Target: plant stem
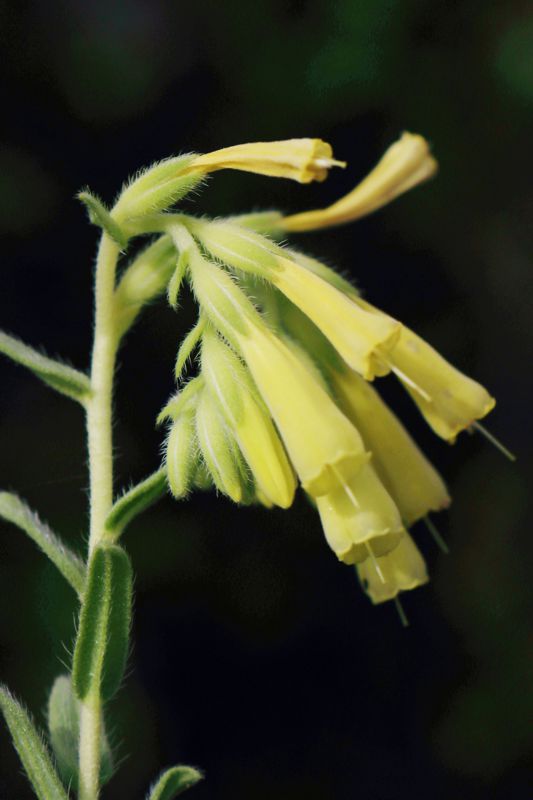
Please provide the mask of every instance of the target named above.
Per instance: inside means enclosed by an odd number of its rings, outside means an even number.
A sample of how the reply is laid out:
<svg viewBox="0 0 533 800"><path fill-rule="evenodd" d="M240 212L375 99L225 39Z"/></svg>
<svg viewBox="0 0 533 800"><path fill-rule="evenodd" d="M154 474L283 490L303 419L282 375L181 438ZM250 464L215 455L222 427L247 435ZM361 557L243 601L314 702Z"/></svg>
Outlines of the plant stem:
<svg viewBox="0 0 533 800"><path fill-rule="evenodd" d="M87 423L90 483L90 534L88 559L104 535L106 517L112 506L113 494L112 413L112 398L115 361L119 338L116 331L114 308L115 278L119 247L105 232L101 239L97 258L95 282L95 319L94 338L91 368L91 382L92 394L87 407ZM96 692L87 697L82 704L80 716L79 773L79 800L97 800L99 792L100 757L102 718L102 705L100 693Z"/></svg>

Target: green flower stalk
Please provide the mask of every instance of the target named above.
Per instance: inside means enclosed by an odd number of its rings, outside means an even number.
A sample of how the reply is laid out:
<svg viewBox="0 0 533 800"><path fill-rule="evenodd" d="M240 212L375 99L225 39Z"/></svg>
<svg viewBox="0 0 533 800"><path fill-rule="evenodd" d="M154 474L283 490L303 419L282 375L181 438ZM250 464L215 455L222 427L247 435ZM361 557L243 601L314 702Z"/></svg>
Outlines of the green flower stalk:
<svg viewBox="0 0 533 800"><path fill-rule="evenodd" d="M476 426L495 404L483 386L461 373L401 323L363 300L353 286L322 263L278 242L288 234L347 223L376 210L435 174L436 164L423 137L405 132L363 182L329 208L286 216L277 211L209 221L170 210L211 172L233 169L306 182L325 180L330 169L345 164L334 159L331 147L318 138L238 145L202 155L191 154L170 158L142 172L125 186L112 210L87 190L79 194L92 222L101 229L94 285L95 321L90 376L46 357L9 335L0 332L0 352L25 367L51 387L80 403L86 416L90 482L88 551L83 558L70 550L17 496L0 491L0 516L27 533L56 566L81 600L70 674L58 676L50 694L47 737L42 735L19 702L5 689L0 690L0 706L29 779L40 800L62 800L74 794L81 800L96 800L115 769L103 713L122 683L129 647L132 601L132 565L120 540L130 521L168 492L182 500L193 490L215 489L239 504L290 507L299 484L318 510L327 543L340 561L355 567L364 590L375 604L390 600L428 581L425 563L407 529L420 519L449 506L445 483L371 384L391 372L401 381L436 434L452 443L461 431ZM116 356L124 336L147 305L165 294L174 310L183 283L189 283L198 305L198 321L179 346L175 369L178 388L159 414L158 423L168 423L164 462L156 472L118 497L114 494L112 431L113 390ZM162 773L149 791L148 800L171 799L203 777L194 767L176 766ZM127 251L133 238L150 235L154 238L129 264ZM195 351L195 374L183 377Z"/></svg>

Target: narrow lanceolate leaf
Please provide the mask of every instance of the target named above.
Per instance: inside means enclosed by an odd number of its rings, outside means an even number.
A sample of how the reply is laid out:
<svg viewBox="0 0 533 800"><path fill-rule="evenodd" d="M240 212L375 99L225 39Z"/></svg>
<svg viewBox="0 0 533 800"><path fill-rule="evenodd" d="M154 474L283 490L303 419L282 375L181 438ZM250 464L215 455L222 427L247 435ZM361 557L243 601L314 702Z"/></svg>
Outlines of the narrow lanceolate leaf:
<svg viewBox="0 0 533 800"><path fill-rule="evenodd" d="M88 376L69 366L43 355L34 349L24 344L19 340L0 330L0 352L30 370L45 383L61 393L83 403L88 399L91 393L91 388Z"/></svg>
<svg viewBox="0 0 533 800"><path fill-rule="evenodd" d="M109 699L117 690L122 679L128 654L132 595L132 572L129 558L123 549L115 545L104 545L96 548L92 555L88 570L87 585L81 610L73 660L72 680L75 693L80 700L84 700L89 694L100 690L104 700Z"/></svg>
<svg viewBox="0 0 533 800"><path fill-rule="evenodd" d="M48 724L51 743L61 777L67 786L71 786L77 793L79 776L78 772L80 724L80 702L73 694L70 676L63 675L58 677L54 683L49 699L48 708ZM113 775L113 761L108 739L102 724L100 781L103 786Z"/></svg>
<svg viewBox="0 0 533 800"><path fill-rule="evenodd" d="M175 378L179 381L187 361L198 344L204 332L206 324L206 319L201 315L196 324L184 338L179 348L175 366Z"/></svg>
<svg viewBox="0 0 533 800"><path fill-rule="evenodd" d="M172 800L187 789L193 786L203 778L202 773L194 768L186 766L175 766L163 772L151 789L146 800Z"/></svg>
<svg viewBox="0 0 533 800"><path fill-rule="evenodd" d="M104 203L95 195L86 190L78 193L77 198L85 205L91 223L99 227L107 233L122 249L126 248L128 239L117 222L113 218Z"/></svg>
<svg viewBox="0 0 533 800"><path fill-rule="evenodd" d="M106 520L106 529L112 538L118 538L130 522L137 516L160 499L167 491L166 469L162 468L144 480L127 491L114 504Z"/></svg>
<svg viewBox="0 0 533 800"><path fill-rule="evenodd" d="M177 264L167 288L167 298L170 306L175 309L177 306L178 297L182 282L187 269L189 258L189 253L185 249L179 256Z"/></svg>
<svg viewBox="0 0 533 800"><path fill-rule="evenodd" d="M12 737L13 743L28 777L39 800L68 800L68 796L56 772L49 753L40 734L36 729L25 709L11 694L5 687L0 686L0 708L3 714Z"/></svg>
<svg viewBox="0 0 533 800"><path fill-rule="evenodd" d="M17 495L6 492L0 492L0 517L12 523L24 531L35 542L54 564L63 576L81 597L85 581L85 566L81 558L69 549L50 529Z"/></svg>

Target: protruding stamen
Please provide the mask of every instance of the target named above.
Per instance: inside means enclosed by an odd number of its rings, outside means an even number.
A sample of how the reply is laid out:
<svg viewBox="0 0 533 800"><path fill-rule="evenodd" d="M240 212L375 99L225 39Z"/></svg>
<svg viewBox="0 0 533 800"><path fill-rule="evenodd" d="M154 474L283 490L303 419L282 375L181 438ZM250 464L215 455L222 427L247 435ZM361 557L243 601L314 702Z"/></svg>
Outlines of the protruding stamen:
<svg viewBox="0 0 533 800"><path fill-rule="evenodd" d="M404 628L409 626L409 621L399 598L397 595L394 599L395 604L401 623Z"/></svg>
<svg viewBox="0 0 533 800"><path fill-rule="evenodd" d="M426 515L423 519L423 521L434 540L443 553L447 555L450 553L449 548L439 531L429 516Z"/></svg>
<svg viewBox="0 0 533 800"><path fill-rule="evenodd" d="M334 466L330 467L342 485L344 491L349 498L353 504L355 508L359 509L360 505L355 496L353 492L349 486L345 481L340 471Z"/></svg>
<svg viewBox="0 0 533 800"><path fill-rule="evenodd" d="M418 393L422 398L428 402L433 402L430 396L400 369L391 363L387 362L391 368L391 371L402 381L406 384L414 391Z"/></svg>
<svg viewBox="0 0 533 800"><path fill-rule="evenodd" d="M365 544L366 549L372 561L373 566L381 582L385 584L386 582L377 560L370 544L367 540Z"/></svg>
<svg viewBox="0 0 533 800"><path fill-rule="evenodd" d="M507 458L512 462L516 461L516 456L508 449L489 431L480 423L474 420L471 427L478 431L480 433Z"/></svg>

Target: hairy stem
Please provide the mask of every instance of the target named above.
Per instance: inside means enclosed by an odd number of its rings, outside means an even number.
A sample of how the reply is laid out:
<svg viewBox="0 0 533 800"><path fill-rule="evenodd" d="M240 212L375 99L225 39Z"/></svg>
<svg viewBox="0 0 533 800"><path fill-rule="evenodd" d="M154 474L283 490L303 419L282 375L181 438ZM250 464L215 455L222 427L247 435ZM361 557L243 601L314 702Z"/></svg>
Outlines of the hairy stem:
<svg viewBox="0 0 533 800"><path fill-rule="evenodd" d="M105 535L105 519L112 506L113 496L112 407L113 380L118 339L115 322L114 301L115 277L119 248L110 237L103 233L97 257L95 284L95 317L94 340L91 367L91 381L92 395L87 407L87 423L90 479L90 524L89 559L94 549ZM98 800L99 788L102 705L100 693L91 693L82 704L80 720L79 777L79 800Z"/></svg>

